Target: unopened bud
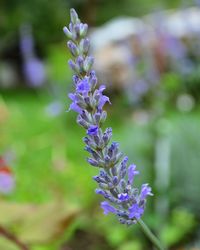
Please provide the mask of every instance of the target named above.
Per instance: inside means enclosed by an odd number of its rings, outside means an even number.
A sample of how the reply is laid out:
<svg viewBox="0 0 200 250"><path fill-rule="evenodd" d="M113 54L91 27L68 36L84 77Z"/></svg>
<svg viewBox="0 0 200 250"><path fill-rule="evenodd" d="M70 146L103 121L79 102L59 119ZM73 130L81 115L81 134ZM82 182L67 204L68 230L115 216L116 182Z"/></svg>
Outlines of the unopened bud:
<svg viewBox="0 0 200 250"><path fill-rule="evenodd" d="M73 24L76 24L79 19L77 14L75 10L76 9L71 8L73 9L70 9L70 14L71 20Z"/></svg>
<svg viewBox="0 0 200 250"><path fill-rule="evenodd" d="M72 34L66 26L64 28L63 26L63 31L68 38L71 39L72 38Z"/></svg>

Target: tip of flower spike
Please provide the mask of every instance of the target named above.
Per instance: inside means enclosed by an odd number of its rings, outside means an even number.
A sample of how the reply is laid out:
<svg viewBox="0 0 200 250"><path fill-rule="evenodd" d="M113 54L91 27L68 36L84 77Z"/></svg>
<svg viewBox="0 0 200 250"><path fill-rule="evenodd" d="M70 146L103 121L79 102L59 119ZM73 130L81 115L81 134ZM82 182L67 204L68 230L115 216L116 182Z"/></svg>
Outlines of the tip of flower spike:
<svg viewBox="0 0 200 250"><path fill-rule="evenodd" d="M76 9L72 8L70 10L70 14L71 20L73 24L76 24L79 19L78 20L78 15L75 10Z"/></svg>

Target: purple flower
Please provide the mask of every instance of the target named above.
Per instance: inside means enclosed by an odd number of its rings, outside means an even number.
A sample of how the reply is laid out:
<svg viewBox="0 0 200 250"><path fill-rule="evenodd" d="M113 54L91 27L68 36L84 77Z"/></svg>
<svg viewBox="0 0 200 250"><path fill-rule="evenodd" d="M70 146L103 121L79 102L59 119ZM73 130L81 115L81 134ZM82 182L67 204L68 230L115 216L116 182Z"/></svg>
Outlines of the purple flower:
<svg viewBox="0 0 200 250"><path fill-rule="evenodd" d="M90 91L90 87L89 82L87 77L83 78L85 79L79 81L77 84L76 89L77 93L79 93L87 95L87 93Z"/></svg>
<svg viewBox="0 0 200 250"><path fill-rule="evenodd" d="M128 199L130 198L129 195L126 193L120 193L122 194L118 194L118 196L119 200L123 202L124 201L130 200Z"/></svg>
<svg viewBox="0 0 200 250"><path fill-rule="evenodd" d="M73 110L78 113L81 114L82 113L82 109L74 102L70 104L69 110Z"/></svg>
<svg viewBox="0 0 200 250"><path fill-rule="evenodd" d="M98 133L99 128L98 127L97 125L91 125L87 131L87 134L90 135L97 135Z"/></svg>
<svg viewBox="0 0 200 250"><path fill-rule="evenodd" d="M148 195L150 196L154 196L153 195L151 191L151 187L148 186L148 184L143 184L141 188L140 198L141 200L145 200Z"/></svg>
<svg viewBox="0 0 200 250"><path fill-rule="evenodd" d="M81 23L76 12L72 8L71 13L71 21L69 26L69 30L66 26L63 30L70 40L68 43L68 47L74 59L69 61L69 65L74 72L73 80L75 87L75 92L68 95L71 101L70 109L78 113L77 121L82 127L86 129L87 136L83 140L86 145L85 149L90 155L87 159L89 164L100 169L99 174L93 177L99 186L95 193L102 195L106 201L101 202L101 206L104 210L104 214L113 213L116 215L120 223L129 225L135 223L143 214L146 202L146 196L151 195L151 188L146 184L142 185L140 194L137 190L139 189L133 187L134 176L140 173L136 170L136 166L132 163L128 168L128 157L121 153L119 147L119 143L110 141L112 137L112 130L110 127L103 130L102 125L106 119L107 115L106 111L103 109L105 104L110 102L109 98L105 95L103 93L105 86L101 84L97 89L97 78L95 73L92 69L94 59L88 54L89 46L89 40L86 36L87 30L87 25Z"/></svg>
<svg viewBox="0 0 200 250"><path fill-rule="evenodd" d="M107 215L109 213L115 213L116 211L117 210L106 201L102 202L101 203L101 207L104 211L104 214Z"/></svg>
<svg viewBox="0 0 200 250"><path fill-rule="evenodd" d="M135 175L139 174L139 171L134 170L136 169L136 165L133 164L129 166L128 171L128 180L131 186L133 182L133 180Z"/></svg>
<svg viewBox="0 0 200 250"><path fill-rule="evenodd" d="M70 105L69 110L73 110L78 113L81 114L83 110L84 106L84 102L79 98L78 98L77 94L69 93L68 97L73 101Z"/></svg>
<svg viewBox="0 0 200 250"><path fill-rule="evenodd" d="M110 101L108 97L102 94L102 93L105 89L105 85L101 85L99 89L99 94L100 96L98 106L99 109L102 109L106 102L110 103Z"/></svg>
<svg viewBox="0 0 200 250"><path fill-rule="evenodd" d="M142 215L144 211L144 209L145 208L141 207L136 203L137 204L133 204L129 209L129 218L131 219L135 219L133 218L137 219L141 219L140 218Z"/></svg>

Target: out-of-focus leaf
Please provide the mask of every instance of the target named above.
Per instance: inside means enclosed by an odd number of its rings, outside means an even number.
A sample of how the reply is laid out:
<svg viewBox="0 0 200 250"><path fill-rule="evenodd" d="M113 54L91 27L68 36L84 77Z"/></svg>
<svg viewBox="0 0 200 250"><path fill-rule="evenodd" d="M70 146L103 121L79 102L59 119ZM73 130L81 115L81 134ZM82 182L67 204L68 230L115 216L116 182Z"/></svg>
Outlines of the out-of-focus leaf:
<svg viewBox="0 0 200 250"><path fill-rule="evenodd" d="M29 204L23 204L23 205L15 203L0 201L0 211L1 209L0 216L0 224L5 225L10 225L14 223L20 223L30 214L34 212L37 208L37 206Z"/></svg>
<svg viewBox="0 0 200 250"><path fill-rule="evenodd" d="M61 204L55 204L51 203L53 204L48 204L43 206L38 209L37 213L29 214L25 221L20 234L23 241L31 243L38 242L48 242L62 234L71 224L75 218L77 214L77 210L70 210L65 206Z"/></svg>
<svg viewBox="0 0 200 250"><path fill-rule="evenodd" d="M166 244L164 245L170 246L174 244L179 242L182 239L189 233L190 233L195 226L196 225L194 215L189 212L185 210L179 209L181 210L176 209L178 210L174 210L172 215L170 223L164 227L162 231L160 236L161 240L162 241Z"/></svg>
<svg viewBox="0 0 200 250"><path fill-rule="evenodd" d="M57 202L41 205L34 205L26 204L24 205L2 202L0 204L1 209L0 218L0 222L2 225L9 226L14 224L17 225L17 237L23 242L30 244L44 243L49 242L62 235L62 234L71 224L73 222L79 211L75 208L70 208L62 202Z"/></svg>
<svg viewBox="0 0 200 250"><path fill-rule="evenodd" d="M19 250L19 248L10 241L2 237L0 237L0 249L3 250Z"/></svg>
<svg viewBox="0 0 200 250"><path fill-rule="evenodd" d="M119 247L119 250L141 250L142 249L142 245L139 241L135 240L137 241L129 242L128 242L124 244L121 244L123 245Z"/></svg>

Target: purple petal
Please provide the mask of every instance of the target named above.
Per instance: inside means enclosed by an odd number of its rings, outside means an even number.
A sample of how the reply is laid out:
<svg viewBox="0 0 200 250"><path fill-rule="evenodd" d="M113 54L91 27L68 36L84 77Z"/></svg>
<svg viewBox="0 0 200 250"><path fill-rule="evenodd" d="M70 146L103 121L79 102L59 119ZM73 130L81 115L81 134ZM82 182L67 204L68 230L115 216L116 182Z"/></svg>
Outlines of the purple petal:
<svg viewBox="0 0 200 250"><path fill-rule="evenodd" d="M87 134L90 135L97 135L98 133L99 128L98 127L97 125L91 125L87 131Z"/></svg>
<svg viewBox="0 0 200 250"><path fill-rule="evenodd" d="M89 158L88 157L87 162L93 166L98 167L99 164L97 163L99 162L91 158Z"/></svg>
<svg viewBox="0 0 200 250"><path fill-rule="evenodd" d="M76 91L79 93L87 94L90 90L90 87L89 82L87 78L84 78L84 79L78 82L77 84Z"/></svg>
<svg viewBox="0 0 200 250"><path fill-rule="evenodd" d="M150 191L152 191L151 187L148 186L148 184L143 184L141 189L140 198L141 200L145 200L148 195L151 196L153 196L152 192Z"/></svg>
<svg viewBox="0 0 200 250"><path fill-rule="evenodd" d="M110 101L108 97L104 95L103 94L100 98L98 106L99 109L102 109L106 102L110 103Z"/></svg>
<svg viewBox="0 0 200 250"><path fill-rule="evenodd" d="M135 175L139 174L139 171L134 170L136 169L136 165L132 164L131 164L128 169L128 180L131 186L133 182L133 180Z"/></svg>
<svg viewBox="0 0 200 250"><path fill-rule="evenodd" d="M104 214L107 215L109 213L115 213L116 211L117 210L106 201L102 202L101 203L101 207L104 211Z"/></svg>
<svg viewBox="0 0 200 250"><path fill-rule="evenodd" d="M69 110L73 110L78 113L81 114L82 113L82 109L75 103L73 103L75 102L71 103Z"/></svg>
<svg viewBox="0 0 200 250"><path fill-rule="evenodd" d="M101 85L99 88L99 90L101 93L106 89L105 85Z"/></svg>
<svg viewBox="0 0 200 250"><path fill-rule="evenodd" d="M76 99L76 95L72 93L69 93L68 96L72 101L75 101Z"/></svg>
<svg viewBox="0 0 200 250"><path fill-rule="evenodd" d="M105 103L108 102L111 104L111 103L108 97L102 94L102 92L106 89L105 85L101 85L99 88L99 91L98 89L100 97L98 107L100 109L102 109Z"/></svg>
<svg viewBox="0 0 200 250"><path fill-rule="evenodd" d="M122 194L118 194L118 196L119 200L123 202L123 201L127 201L129 199L129 195L126 193L120 193Z"/></svg>
<svg viewBox="0 0 200 250"><path fill-rule="evenodd" d="M104 191L100 189L96 189L95 192L97 194L103 195L104 196L105 195L105 191Z"/></svg>
<svg viewBox="0 0 200 250"><path fill-rule="evenodd" d="M144 208L141 207L137 204L133 204L129 209L129 218L132 219L134 218L139 219L142 215L144 211Z"/></svg>

